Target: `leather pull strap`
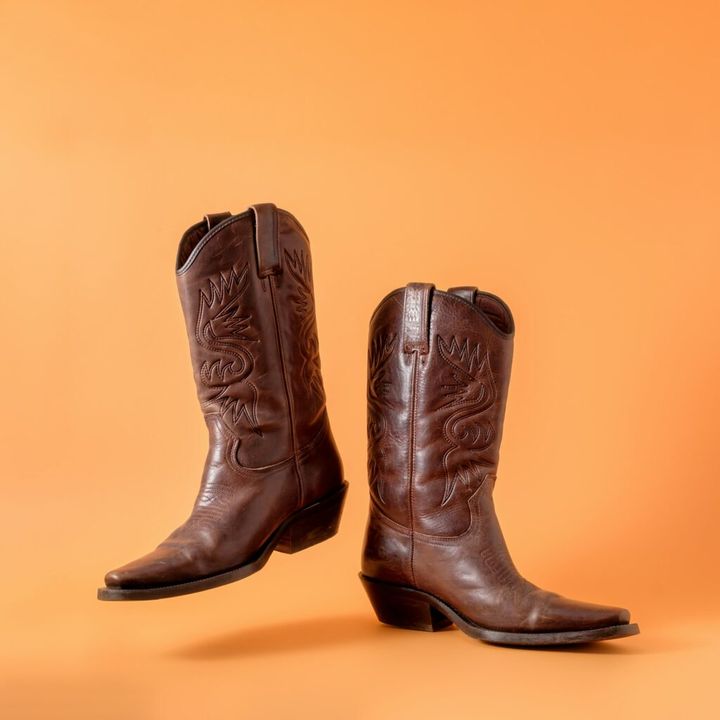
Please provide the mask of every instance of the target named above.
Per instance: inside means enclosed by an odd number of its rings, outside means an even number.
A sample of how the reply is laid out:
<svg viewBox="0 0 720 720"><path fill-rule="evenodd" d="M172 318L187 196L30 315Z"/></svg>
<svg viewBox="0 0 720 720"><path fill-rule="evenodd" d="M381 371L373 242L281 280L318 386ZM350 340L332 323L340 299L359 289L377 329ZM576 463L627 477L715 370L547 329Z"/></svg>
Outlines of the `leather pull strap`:
<svg viewBox="0 0 720 720"><path fill-rule="evenodd" d="M422 283L410 283L405 289L402 325L402 344L403 352L408 353L417 352L422 355L429 353L429 334L431 297L435 285Z"/></svg>
<svg viewBox="0 0 720 720"><path fill-rule="evenodd" d="M207 225L207 230L208 232L220 223L232 216L230 212L225 211L225 212L207 214L203 217Z"/></svg>
<svg viewBox="0 0 720 720"><path fill-rule="evenodd" d="M475 304L478 288L470 286L459 286L457 287L453 287L448 289L448 293L453 294L473 304Z"/></svg>
<svg viewBox="0 0 720 720"><path fill-rule="evenodd" d="M271 203L264 203L250 206L254 216L256 253L259 277L263 278L281 273L281 268L278 243L278 219L276 206Z"/></svg>

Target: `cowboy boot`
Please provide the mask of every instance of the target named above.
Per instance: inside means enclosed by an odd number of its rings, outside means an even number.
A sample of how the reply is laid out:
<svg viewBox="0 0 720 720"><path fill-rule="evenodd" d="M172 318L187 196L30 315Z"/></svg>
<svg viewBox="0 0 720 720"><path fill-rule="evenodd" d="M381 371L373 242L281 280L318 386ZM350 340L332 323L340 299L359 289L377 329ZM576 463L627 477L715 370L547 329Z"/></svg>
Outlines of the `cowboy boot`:
<svg viewBox="0 0 720 720"><path fill-rule="evenodd" d="M493 643L512 645L548 645L577 643L628 636L639 632L627 610L572 601L534 586L518 573L509 555L495 514L492 495L496 476L511 365L514 324L509 308L497 297L468 287L442 292L427 284L411 284L388 295L374 312L370 330L368 400L370 512L360 576L380 622L401 627L432 631L454 624L473 637Z"/></svg>
<svg viewBox="0 0 720 720"><path fill-rule="evenodd" d="M107 574L97 597L103 600L137 600L162 598L200 591L241 579L261 569L274 550L292 554L334 536L337 530L346 489L341 464L329 426L319 360L309 242L304 230L292 215L269 204L259 204L238 215L213 214L189 228L180 241L176 273L186 323L196 387L209 434L209 446L200 490L189 518L151 553Z"/></svg>

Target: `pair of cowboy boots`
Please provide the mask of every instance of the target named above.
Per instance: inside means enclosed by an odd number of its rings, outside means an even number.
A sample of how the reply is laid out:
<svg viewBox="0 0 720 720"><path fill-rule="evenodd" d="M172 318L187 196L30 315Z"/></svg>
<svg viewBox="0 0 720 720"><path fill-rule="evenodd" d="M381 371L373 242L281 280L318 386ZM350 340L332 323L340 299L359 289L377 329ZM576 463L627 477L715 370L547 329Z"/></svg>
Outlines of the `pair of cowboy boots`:
<svg viewBox="0 0 720 720"><path fill-rule="evenodd" d="M383 298L371 319L368 383L369 476L371 504L360 577L380 621L400 627L433 631L454 624L474 638L506 645L556 645L622 637L638 633L627 610L572 601L540 589L522 578L512 563L494 511L492 494L495 483L512 356L514 324L510 309L499 298L468 286L442 292L427 284L411 284ZM260 204L238 215L216 213L189 228L180 241L176 270L198 394L209 433L209 447L200 490L189 518L150 554L108 573L98 595L103 600L149 600L196 592L238 580L260 570L274 550L292 554L332 537L337 531L347 487L328 420L318 349L309 240L295 217L271 204Z"/></svg>

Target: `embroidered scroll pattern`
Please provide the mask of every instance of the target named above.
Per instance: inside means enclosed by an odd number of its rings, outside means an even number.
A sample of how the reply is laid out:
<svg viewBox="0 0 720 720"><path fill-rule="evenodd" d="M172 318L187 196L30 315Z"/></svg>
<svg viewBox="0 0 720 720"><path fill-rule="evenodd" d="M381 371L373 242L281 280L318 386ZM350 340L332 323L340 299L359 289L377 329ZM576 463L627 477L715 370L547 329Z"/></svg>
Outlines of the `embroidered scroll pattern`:
<svg viewBox="0 0 720 720"><path fill-rule="evenodd" d="M310 393L321 404L325 402L325 396L322 380L314 300L313 295L311 268L308 256L304 251L294 250L290 252L285 249L284 253L288 270L296 282L293 300L299 319L298 336L300 352L302 359L301 372Z"/></svg>
<svg viewBox="0 0 720 720"><path fill-rule="evenodd" d="M472 493L483 482L489 463L481 454L492 445L496 435L495 428L491 420L482 416L496 403L497 392L491 368L488 351L479 344L471 343L467 338L461 341L453 336L448 341L438 335L437 340L438 351L450 370L450 380L442 386L445 399L444 407L452 412L444 422L443 433L449 447L442 457L446 480L442 506L448 503L460 482Z"/></svg>
<svg viewBox="0 0 720 720"><path fill-rule="evenodd" d="M367 418L369 450L368 457L368 469L370 490L380 502L384 502L380 463L384 453L383 442L387 433L387 422L383 414L387 411L387 394L391 383L387 375L386 369L387 363L396 346L396 335L388 335L376 334L370 343L368 366L368 414Z"/></svg>
<svg viewBox="0 0 720 720"><path fill-rule="evenodd" d="M234 268L209 280L205 289L200 291L196 330L196 338L199 344L212 355L213 359L205 360L200 369L200 379L208 394L203 403L203 409L211 408L219 413L235 436L242 429L247 429L258 435L262 434L258 425L257 416L258 390L250 378L254 364L254 358L247 346L259 342L252 330L252 316L243 303L243 296L248 284L248 264Z"/></svg>

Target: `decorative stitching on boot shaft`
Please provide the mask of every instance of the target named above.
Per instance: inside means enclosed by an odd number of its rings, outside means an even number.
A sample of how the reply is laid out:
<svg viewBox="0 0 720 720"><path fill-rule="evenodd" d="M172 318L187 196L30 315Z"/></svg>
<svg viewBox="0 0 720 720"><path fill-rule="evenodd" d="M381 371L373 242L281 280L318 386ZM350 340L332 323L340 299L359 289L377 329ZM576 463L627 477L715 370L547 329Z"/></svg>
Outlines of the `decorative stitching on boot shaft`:
<svg viewBox="0 0 720 720"><path fill-rule="evenodd" d="M368 404L367 427L369 448L368 459L368 470L370 490L379 502L384 503L383 488L380 470L380 460L386 451L382 445L387 433L387 422L383 414L387 409L387 395L391 384L386 371L387 363L395 348L397 336L392 334L389 335L377 335L373 337L369 347L368 368Z"/></svg>
<svg viewBox="0 0 720 720"><path fill-rule="evenodd" d="M482 458L482 453L491 446L497 434L492 421L480 418L482 414L493 406L497 398L497 392L487 349L466 339L460 341L453 336L448 341L437 335L438 352L450 369L452 381L442 384L442 391L446 401L442 407L454 409L445 421L443 427L443 435L450 446L443 456L446 484L441 506L445 506L449 502L459 481L472 492L481 484L489 463ZM457 461L465 455L472 459Z"/></svg>
<svg viewBox="0 0 720 720"><path fill-rule="evenodd" d="M313 296L311 267L306 252L302 250L294 250L290 252L284 249L284 254L291 277L295 280L295 290L292 296L293 302L299 319L298 336L299 347L302 358L301 373L310 392L322 405L325 401L325 395L322 380L314 300Z"/></svg>
<svg viewBox="0 0 720 720"><path fill-rule="evenodd" d="M199 345L212 354L212 358L204 361L199 370L200 381L207 390L208 396L202 400L203 410L211 409L218 412L226 425L236 437L242 427L258 435L262 435L257 419L258 392L254 383L249 379L254 366L254 358L247 345L259 342L252 328L252 315L244 306L243 295L248 286L248 264L235 267L208 280L206 288L199 291L199 300L195 334Z"/></svg>

